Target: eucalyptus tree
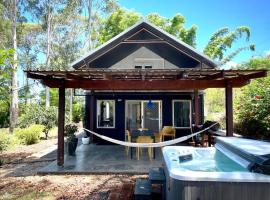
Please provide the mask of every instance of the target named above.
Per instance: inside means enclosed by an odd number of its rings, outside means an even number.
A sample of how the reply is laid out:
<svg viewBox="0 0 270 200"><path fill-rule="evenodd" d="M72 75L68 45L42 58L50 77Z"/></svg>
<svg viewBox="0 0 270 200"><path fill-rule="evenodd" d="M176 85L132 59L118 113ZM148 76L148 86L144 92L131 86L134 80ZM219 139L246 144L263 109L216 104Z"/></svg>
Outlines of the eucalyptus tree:
<svg viewBox="0 0 270 200"><path fill-rule="evenodd" d="M7 49L12 48L14 49L12 66L11 77L11 84L10 113L10 132L12 132L15 127L17 121L18 113L18 101L17 80L17 34L18 12L18 0L13 0L9 1L1 1L0 7L1 13L1 17L3 21L1 19L2 29L8 28L6 29L9 31L5 31L1 30L1 33L4 33L4 36L0 37L0 38L3 42L2 44L2 48ZM4 39L5 35L9 36L5 38Z"/></svg>

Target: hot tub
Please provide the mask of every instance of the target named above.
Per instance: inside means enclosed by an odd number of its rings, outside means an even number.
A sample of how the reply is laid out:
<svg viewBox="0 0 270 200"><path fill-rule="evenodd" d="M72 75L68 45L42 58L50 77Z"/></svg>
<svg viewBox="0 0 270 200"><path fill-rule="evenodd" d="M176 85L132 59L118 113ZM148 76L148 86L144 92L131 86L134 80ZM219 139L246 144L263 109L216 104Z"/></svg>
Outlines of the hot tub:
<svg viewBox="0 0 270 200"><path fill-rule="evenodd" d="M235 199L244 200L270 200L270 176L262 173L268 172L267 170L270 152L270 144L265 142L235 138L218 138L217 140L216 147L203 148L199 148L179 146L170 146L162 148L165 165L166 181L166 199L169 200L204 200L220 200L231 200ZM258 166L260 166L258 171L261 173L250 172Z"/></svg>

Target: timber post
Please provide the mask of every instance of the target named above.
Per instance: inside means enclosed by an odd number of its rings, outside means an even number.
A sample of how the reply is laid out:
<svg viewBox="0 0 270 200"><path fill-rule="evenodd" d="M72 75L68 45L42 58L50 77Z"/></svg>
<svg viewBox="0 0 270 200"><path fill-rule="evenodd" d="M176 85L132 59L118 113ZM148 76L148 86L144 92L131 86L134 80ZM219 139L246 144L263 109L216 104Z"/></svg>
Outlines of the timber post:
<svg viewBox="0 0 270 200"><path fill-rule="evenodd" d="M198 89L194 89L194 106L195 120L195 126L198 126L199 124L199 94Z"/></svg>
<svg viewBox="0 0 270 200"><path fill-rule="evenodd" d="M65 89L64 87L60 87L59 90L59 97L58 114L58 141L57 158L57 165L59 166L63 166L64 164L64 135L65 117Z"/></svg>
<svg viewBox="0 0 270 200"><path fill-rule="evenodd" d="M227 81L226 84L225 90L226 102L226 132L226 136L233 136L233 89L231 83Z"/></svg>

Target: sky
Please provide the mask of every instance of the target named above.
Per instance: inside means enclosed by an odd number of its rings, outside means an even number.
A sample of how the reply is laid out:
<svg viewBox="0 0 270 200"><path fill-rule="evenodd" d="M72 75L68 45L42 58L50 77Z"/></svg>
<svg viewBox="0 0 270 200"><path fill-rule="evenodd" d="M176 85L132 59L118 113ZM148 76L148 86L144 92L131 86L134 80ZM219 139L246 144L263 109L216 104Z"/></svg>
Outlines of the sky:
<svg viewBox="0 0 270 200"><path fill-rule="evenodd" d="M197 37L197 49L202 51L203 48L207 43L214 32L223 27L228 27L232 30L239 26L248 26L251 31L250 43L255 44L256 52L244 51L237 55L230 64L232 65L246 61L253 57L262 56L270 53L270 0L118 0L120 5L126 8L143 14L144 15L155 12L165 17L169 18L173 16L177 13L181 14L185 17L186 21L185 27L188 28L194 24L198 26ZM233 49L247 45L245 39L243 39L233 45Z"/></svg>

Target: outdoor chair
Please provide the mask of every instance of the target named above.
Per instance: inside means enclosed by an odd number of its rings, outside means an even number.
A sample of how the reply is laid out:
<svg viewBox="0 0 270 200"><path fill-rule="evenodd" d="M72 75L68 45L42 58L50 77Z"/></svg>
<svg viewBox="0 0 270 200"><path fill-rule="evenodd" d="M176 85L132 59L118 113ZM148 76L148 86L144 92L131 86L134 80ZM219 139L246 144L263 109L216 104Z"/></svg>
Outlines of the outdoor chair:
<svg viewBox="0 0 270 200"><path fill-rule="evenodd" d="M162 137L162 141L164 141L164 138L168 136L172 138L173 139L175 139L176 135L176 131L175 128L174 128L171 126L164 126L162 130L161 131Z"/></svg>
<svg viewBox="0 0 270 200"><path fill-rule="evenodd" d="M149 136L139 136L136 141L138 143L153 143L153 139ZM142 148L138 147L136 149L136 154L138 161L140 157L140 155L142 152ZM150 159L151 160L153 156L153 149L152 147L148 147L148 155Z"/></svg>
<svg viewBox="0 0 270 200"><path fill-rule="evenodd" d="M155 142L160 143L158 142L162 142L162 134L160 131L159 133L155 133Z"/></svg>
<svg viewBox="0 0 270 200"><path fill-rule="evenodd" d="M125 141L127 142L131 142L131 134L129 130L126 130L125 133ZM126 153L128 156L129 152L130 147L128 146L124 147L126 148Z"/></svg>

